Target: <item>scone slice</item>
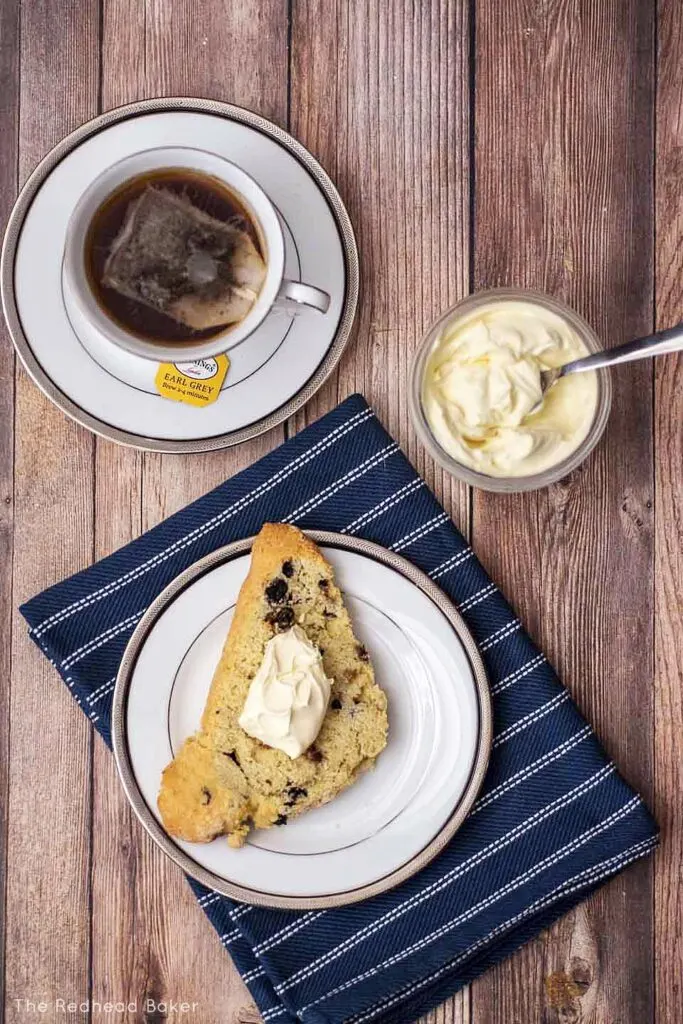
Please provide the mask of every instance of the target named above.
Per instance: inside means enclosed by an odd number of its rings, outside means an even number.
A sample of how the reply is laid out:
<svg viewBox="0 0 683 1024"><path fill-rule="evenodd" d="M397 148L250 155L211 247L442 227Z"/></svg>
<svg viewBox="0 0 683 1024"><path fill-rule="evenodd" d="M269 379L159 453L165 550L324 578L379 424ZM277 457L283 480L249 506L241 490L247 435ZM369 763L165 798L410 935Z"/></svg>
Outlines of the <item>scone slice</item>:
<svg viewBox="0 0 683 1024"><path fill-rule="evenodd" d="M232 845L241 845L251 828L280 825L306 809L325 803L352 783L362 771L371 766L387 741L386 697L375 681L368 653L357 640L332 569L316 545L297 528L281 524L265 524L254 543L249 573L240 591L231 628L211 686L199 734L187 741L163 776L159 806L167 831L191 841L207 841L224 832ZM288 629L297 623L321 652L326 675L334 681L327 713L314 745L295 760L247 735L238 724L249 686L262 661L265 645L277 631Z"/></svg>

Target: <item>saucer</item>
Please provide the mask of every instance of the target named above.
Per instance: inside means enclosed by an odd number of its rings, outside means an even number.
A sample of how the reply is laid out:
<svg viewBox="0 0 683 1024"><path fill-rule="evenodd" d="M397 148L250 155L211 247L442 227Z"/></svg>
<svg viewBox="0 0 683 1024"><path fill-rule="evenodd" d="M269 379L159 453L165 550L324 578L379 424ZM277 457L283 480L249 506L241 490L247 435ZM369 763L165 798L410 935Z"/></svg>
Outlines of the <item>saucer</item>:
<svg viewBox="0 0 683 1024"><path fill-rule="evenodd" d="M206 100L166 99L146 101L115 110L86 124L62 141L34 171L21 193L10 218L2 254L2 300L16 350L34 381L62 410L87 428L112 440L142 449L172 452L208 451L242 442L277 425L303 406L335 367L348 340L356 309L358 290L358 256L349 216L328 176L301 144L271 123L242 108ZM313 282L331 295L330 311L274 309L251 336L230 352L230 366L220 395L214 403L201 409L162 398L153 387L157 364L120 351L100 341L72 309L66 310L62 286L62 253L69 216L84 188L109 165L144 148L178 145L208 149L239 164L258 181L273 201L285 232L288 276Z"/></svg>

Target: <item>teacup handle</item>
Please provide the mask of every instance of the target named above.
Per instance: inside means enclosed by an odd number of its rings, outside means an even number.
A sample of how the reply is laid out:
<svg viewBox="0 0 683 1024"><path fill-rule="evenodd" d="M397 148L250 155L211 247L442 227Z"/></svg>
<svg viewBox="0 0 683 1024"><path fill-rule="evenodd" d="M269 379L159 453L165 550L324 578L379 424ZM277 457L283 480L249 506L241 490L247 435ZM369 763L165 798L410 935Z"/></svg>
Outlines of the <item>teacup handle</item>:
<svg viewBox="0 0 683 1024"><path fill-rule="evenodd" d="M301 282L284 279L278 294L278 300L287 300L313 308L323 313L328 311L331 299L329 294L322 290L310 285Z"/></svg>

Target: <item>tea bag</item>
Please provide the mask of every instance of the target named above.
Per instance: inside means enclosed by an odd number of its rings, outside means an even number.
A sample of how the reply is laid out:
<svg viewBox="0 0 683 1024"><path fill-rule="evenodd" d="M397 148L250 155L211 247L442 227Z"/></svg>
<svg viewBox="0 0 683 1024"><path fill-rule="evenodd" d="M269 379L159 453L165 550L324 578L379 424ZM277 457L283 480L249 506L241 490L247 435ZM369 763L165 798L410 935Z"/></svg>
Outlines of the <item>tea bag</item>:
<svg viewBox="0 0 683 1024"><path fill-rule="evenodd" d="M121 294L169 316L192 329L201 330L239 322L248 314L258 295L266 274L265 264L249 234L237 223L222 222L194 206L190 200L167 189L149 185L141 195L130 203L121 228L111 247L104 269L102 283Z"/></svg>

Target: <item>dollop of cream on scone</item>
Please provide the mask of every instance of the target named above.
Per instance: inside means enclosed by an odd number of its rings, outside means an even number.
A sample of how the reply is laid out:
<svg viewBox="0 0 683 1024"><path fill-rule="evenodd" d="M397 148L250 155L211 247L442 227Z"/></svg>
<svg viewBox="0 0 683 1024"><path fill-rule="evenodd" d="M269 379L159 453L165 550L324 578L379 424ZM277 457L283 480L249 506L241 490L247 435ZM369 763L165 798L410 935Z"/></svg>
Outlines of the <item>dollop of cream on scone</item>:
<svg viewBox="0 0 683 1024"><path fill-rule="evenodd" d="M272 637L266 645L262 663L251 683L239 722L240 727L249 735L270 747L281 750L294 760L308 749L318 736L329 702L332 681L325 675L321 654L300 626L296 625Z"/></svg>

